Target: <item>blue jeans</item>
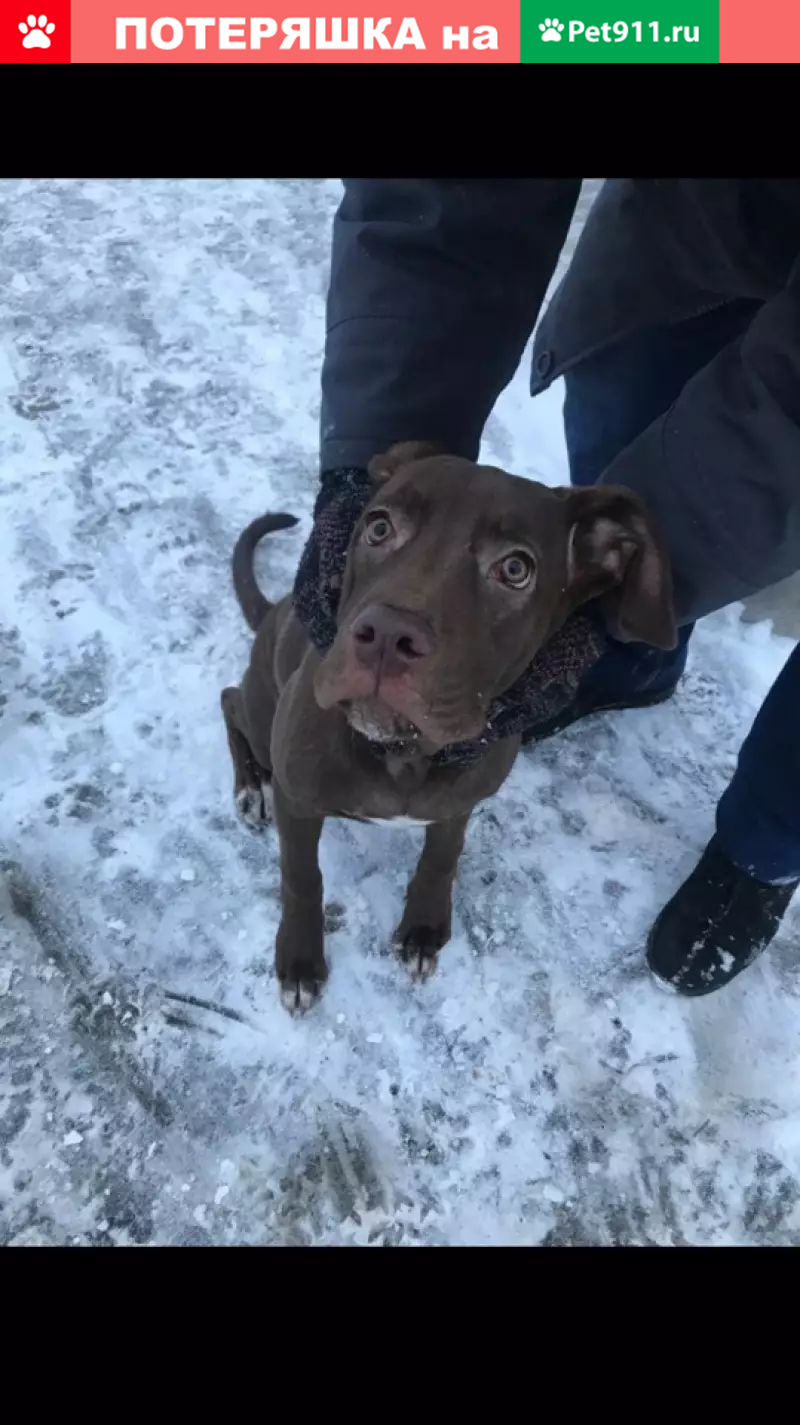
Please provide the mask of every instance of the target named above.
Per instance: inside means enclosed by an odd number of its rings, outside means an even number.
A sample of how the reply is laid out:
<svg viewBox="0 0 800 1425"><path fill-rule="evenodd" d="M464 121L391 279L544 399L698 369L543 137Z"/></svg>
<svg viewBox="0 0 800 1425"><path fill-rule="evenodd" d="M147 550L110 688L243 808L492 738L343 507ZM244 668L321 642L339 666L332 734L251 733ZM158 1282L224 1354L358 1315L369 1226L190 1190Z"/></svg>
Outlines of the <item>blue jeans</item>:
<svg viewBox="0 0 800 1425"><path fill-rule="evenodd" d="M686 382L746 328L760 304L740 300L684 323L641 333L585 361L567 374L564 419L571 480L574 485L593 485L615 457L673 404ZM717 807L717 834L722 851L736 864L767 883L800 878L800 649L795 650L770 692L740 752L736 774ZM642 644L609 643L608 650L582 682L581 695L600 704L671 690L684 672L693 625L682 627L678 648L669 654Z"/></svg>

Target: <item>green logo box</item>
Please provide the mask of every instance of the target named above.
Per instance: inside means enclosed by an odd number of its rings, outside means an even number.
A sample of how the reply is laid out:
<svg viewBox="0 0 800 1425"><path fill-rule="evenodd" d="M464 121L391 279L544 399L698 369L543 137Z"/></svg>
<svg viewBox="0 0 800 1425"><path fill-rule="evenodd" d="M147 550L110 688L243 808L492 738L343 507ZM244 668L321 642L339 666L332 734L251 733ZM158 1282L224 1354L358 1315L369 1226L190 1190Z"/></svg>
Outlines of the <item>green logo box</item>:
<svg viewBox="0 0 800 1425"><path fill-rule="evenodd" d="M521 62L526 63L719 63L719 0L650 0L634 3L628 0L549 0L543 5L536 0L521 0Z"/></svg>

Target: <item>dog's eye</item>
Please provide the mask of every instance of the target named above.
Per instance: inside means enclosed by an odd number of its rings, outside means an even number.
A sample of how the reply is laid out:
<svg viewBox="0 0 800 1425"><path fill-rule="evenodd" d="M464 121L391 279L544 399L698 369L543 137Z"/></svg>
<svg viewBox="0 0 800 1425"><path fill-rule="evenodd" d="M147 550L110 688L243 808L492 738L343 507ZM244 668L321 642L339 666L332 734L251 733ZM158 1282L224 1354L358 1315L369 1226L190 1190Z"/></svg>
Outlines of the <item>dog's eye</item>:
<svg viewBox="0 0 800 1425"><path fill-rule="evenodd" d="M393 527L387 515L381 512L376 512L369 517L365 527L365 538L370 545L378 545L386 541L393 534Z"/></svg>
<svg viewBox="0 0 800 1425"><path fill-rule="evenodd" d="M527 554L521 551L516 551L507 556L495 566L495 573L499 581L511 588L518 590L525 588L530 582L533 575L533 562Z"/></svg>

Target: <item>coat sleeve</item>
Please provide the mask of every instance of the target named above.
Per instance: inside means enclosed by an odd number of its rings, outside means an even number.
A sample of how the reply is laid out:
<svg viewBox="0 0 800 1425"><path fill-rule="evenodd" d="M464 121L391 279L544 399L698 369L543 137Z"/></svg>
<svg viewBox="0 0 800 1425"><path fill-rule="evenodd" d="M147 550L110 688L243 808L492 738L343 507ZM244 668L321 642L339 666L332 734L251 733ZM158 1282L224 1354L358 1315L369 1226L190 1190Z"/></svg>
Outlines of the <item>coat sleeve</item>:
<svg viewBox="0 0 800 1425"><path fill-rule="evenodd" d="M672 559L678 621L684 624L761 590L800 570L800 258L781 292L765 302L746 332L689 381L674 405L611 463L601 482L625 484L643 497L655 514Z"/></svg>
<svg viewBox="0 0 800 1425"><path fill-rule="evenodd" d="M484 424L500 392L512 378L534 326L580 193L580 179L482 180L344 180L344 196L334 220L325 350L322 374L321 469L362 465L398 439L440 440L455 454L476 459Z"/></svg>

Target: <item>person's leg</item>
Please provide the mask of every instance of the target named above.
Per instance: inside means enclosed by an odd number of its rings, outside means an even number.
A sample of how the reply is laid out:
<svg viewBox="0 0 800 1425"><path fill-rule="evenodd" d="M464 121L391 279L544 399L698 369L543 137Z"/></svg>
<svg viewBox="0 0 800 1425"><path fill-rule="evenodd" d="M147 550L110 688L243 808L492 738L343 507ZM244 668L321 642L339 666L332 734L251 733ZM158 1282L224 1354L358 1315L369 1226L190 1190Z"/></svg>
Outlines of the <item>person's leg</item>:
<svg viewBox="0 0 800 1425"><path fill-rule="evenodd" d="M648 964L658 979L684 995L699 996L719 990L745 970L773 941L800 881L800 646L794 650L766 698L739 753L737 769L717 808L716 832L695 869L657 918L648 938Z"/></svg>
<svg viewBox="0 0 800 1425"><path fill-rule="evenodd" d="M766 698L739 753L737 769L717 808L717 838L720 848L735 865L766 884L800 882L800 646L794 650Z"/></svg>
<svg viewBox="0 0 800 1425"><path fill-rule="evenodd" d="M742 333L758 309L759 303L738 300L680 324L642 332L579 364L565 379L564 426L572 484L586 486L595 484L614 458L673 404L686 382ZM669 654L642 644L623 644L609 639L609 649L582 681L579 698L579 716L615 706L645 706L670 696L684 670L692 624L679 629L679 646Z"/></svg>
<svg viewBox="0 0 800 1425"><path fill-rule="evenodd" d="M696 996L715 992L741 974L772 941L800 882L800 651L795 649L768 695L740 751L736 773L717 807L717 830L698 865L655 921L648 939L648 964L658 979L682 994Z"/></svg>
<svg viewBox="0 0 800 1425"><path fill-rule="evenodd" d="M741 973L773 940L800 880L800 649L794 652L769 694L740 753L737 770L717 809L717 831L691 874L658 916L648 936L647 961L656 978L680 994L696 996L715 992ZM673 328L646 333L588 361L567 376L564 417L572 483L593 485L618 453L671 405L687 381L747 326L759 304L733 303ZM616 706L642 706L668 697L683 672L691 627L682 629L680 647L672 653L609 641L608 650L581 682L575 708L545 730L547 734L593 712Z"/></svg>
<svg viewBox="0 0 800 1425"><path fill-rule="evenodd" d="M740 752L736 773L717 807L717 831L695 869L656 920L648 940L648 964L658 979L685 995L704 995L720 989L741 973L773 940L800 880L800 647L793 652L768 695Z"/></svg>

